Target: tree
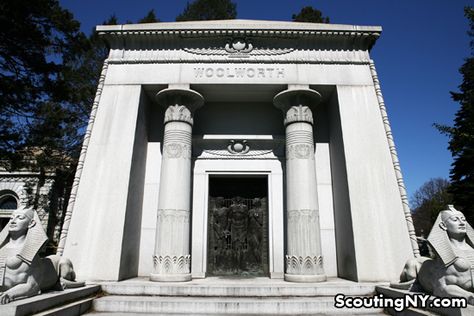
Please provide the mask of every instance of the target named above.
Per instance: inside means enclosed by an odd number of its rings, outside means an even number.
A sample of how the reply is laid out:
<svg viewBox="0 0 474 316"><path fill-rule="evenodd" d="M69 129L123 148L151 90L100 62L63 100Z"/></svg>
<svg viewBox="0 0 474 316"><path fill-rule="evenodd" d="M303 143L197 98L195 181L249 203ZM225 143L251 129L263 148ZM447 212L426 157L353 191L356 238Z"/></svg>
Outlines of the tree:
<svg viewBox="0 0 474 316"><path fill-rule="evenodd" d="M39 114L49 112L54 113L56 109L48 108L52 102L62 102L62 98L60 74L63 69L61 62L64 56L75 41L81 37L79 30L79 23L74 20L71 13L61 8L57 0L27 0L23 1L0 1L0 58L0 154L3 167L14 168L21 159L18 150L24 148L29 136L32 125L38 125L43 118Z"/></svg>
<svg viewBox="0 0 474 316"><path fill-rule="evenodd" d="M157 18L155 13L153 9L149 11L146 16L138 21L138 23L152 23L159 22L161 21Z"/></svg>
<svg viewBox="0 0 474 316"><path fill-rule="evenodd" d="M470 29L468 33L471 38L470 46L471 50L471 56L466 59L460 70L463 77L463 81L459 87L459 92L451 92L452 99L461 105L455 116L454 122L454 126L450 127L434 124L440 131L448 135L450 139L448 148L451 152L454 159L450 173L451 183L449 190L453 195L454 203L456 207L463 211L467 219L470 223L474 223L474 57L473 53L474 49L474 7L465 7L465 15L468 19L470 24Z"/></svg>
<svg viewBox="0 0 474 316"><path fill-rule="evenodd" d="M446 208L448 204L452 204L452 195L447 191L450 184L448 180L441 178L434 178L424 183L413 195L411 201L412 215L415 227L416 235L425 237L426 238L430 231L437 217L438 213Z"/></svg>
<svg viewBox="0 0 474 316"><path fill-rule="evenodd" d="M297 14L293 14L291 19L295 22L303 22L322 23L330 23L329 18L330 17L323 17L321 11L316 9L311 6L307 6L302 8L300 12Z"/></svg>
<svg viewBox="0 0 474 316"><path fill-rule="evenodd" d="M186 7L182 13L176 17L176 21L182 21L205 20L214 20L235 19L237 15L236 4L230 0L196 0L191 3L187 3Z"/></svg>

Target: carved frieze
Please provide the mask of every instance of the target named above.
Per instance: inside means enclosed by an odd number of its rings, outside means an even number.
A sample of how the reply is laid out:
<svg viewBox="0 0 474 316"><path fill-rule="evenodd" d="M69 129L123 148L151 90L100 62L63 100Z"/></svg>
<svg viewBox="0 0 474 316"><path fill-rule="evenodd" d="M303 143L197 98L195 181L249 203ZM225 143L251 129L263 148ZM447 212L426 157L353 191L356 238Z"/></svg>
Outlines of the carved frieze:
<svg viewBox="0 0 474 316"><path fill-rule="evenodd" d="M162 256L153 255L153 261L155 273L160 274L184 274L190 272L190 265L191 257L190 255L172 256L168 255Z"/></svg>
<svg viewBox="0 0 474 316"><path fill-rule="evenodd" d="M318 219L319 216L317 210L307 209L301 209L299 210L289 210L287 213L288 221L289 223L293 223L301 221L305 223L315 223Z"/></svg>
<svg viewBox="0 0 474 316"><path fill-rule="evenodd" d="M177 158L190 159L191 157L191 146L187 144L178 143L172 142L174 143L168 143L164 144L163 149L164 157L172 159Z"/></svg>
<svg viewBox="0 0 474 316"><path fill-rule="evenodd" d="M166 209L159 209L157 214L158 218L158 223L161 224L182 223L189 223L190 219L190 211L188 210Z"/></svg>
<svg viewBox="0 0 474 316"><path fill-rule="evenodd" d="M319 274L323 269L323 255L315 256L306 256L286 255L286 273L289 274L306 275L310 275Z"/></svg>
<svg viewBox="0 0 474 316"><path fill-rule="evenodd" d="M184 47L183 50L189 53L197 55L224 56L231 58L248 58L254 56L270 56L287 54L295 50L297 46L297 41L294 42L291 48L267 47L261 46L255 46L249 39L238 37L229 39L225 42L223 38L220 46L214 46L195 48L190 48Z"/></svg>
<svg viewBox="0 0 474 316"><path fill-rule="evenodd" d="M311 144L295 144L291 145L287 145L286 150L286 158L287 160L296 159L309 159L313 160L315 159L314 154L314 146Z"/></svg>

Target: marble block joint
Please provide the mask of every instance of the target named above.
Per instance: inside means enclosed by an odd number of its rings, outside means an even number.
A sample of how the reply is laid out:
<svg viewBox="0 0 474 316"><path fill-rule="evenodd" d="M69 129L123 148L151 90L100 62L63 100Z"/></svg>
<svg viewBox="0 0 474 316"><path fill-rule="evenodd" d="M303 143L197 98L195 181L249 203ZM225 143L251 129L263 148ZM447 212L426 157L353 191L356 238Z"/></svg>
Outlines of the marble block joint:
<svg viewBox="0 0 474 316"><path fill-rule="evenodd" d="M191 150L193 114L196 109L203 105L204 99L198 92L184 88L167 88L157 94L158 103L166 107L164 122L163 158L162 159L155 245L155 251L153 257L153 271L150 276L151 281L171 282L178 281L191 281L190 261L191 261L189 241L190 235L190 208L191 186Z"/></svg>
<svg viewBox="0 0 474 316"><path fill-rule="evenodd" d="M321 97L318 92L307 87L297 87L288 89L276 95L273 101L275 106L283 111L285 116L284 121L286 129L286 167L287 173L286 178L287 184L286 188L287 204L287 247L285 280L295 282L318 282L325 281L326 277L323 266L323 260L321 248L321 242L317 193L313 132L313 119L311 106L315 106Z"/></svg>

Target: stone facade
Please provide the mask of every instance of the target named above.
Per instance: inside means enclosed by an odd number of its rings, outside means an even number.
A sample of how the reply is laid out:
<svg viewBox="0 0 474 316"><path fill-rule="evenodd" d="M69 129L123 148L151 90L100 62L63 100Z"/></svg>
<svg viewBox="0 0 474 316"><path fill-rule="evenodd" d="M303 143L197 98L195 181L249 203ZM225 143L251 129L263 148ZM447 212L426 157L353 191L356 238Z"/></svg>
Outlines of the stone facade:
<svg viewBox="0 0 474 316"><path fill-rule="evenodd" d="M49 216L51 212L60 217L60 212L62 204L62 200L55 195L54 188L54 175L47 175L43 184L38 189L39 175L40 174L28 171L14 171L0 170L0 229L2 229L8 222L14 210L29 205L29 201L37 194L39 195L39 204L43 206L37 210L38 215L45 231L49 232L49 237L53 243L57 243L60 235L60 225L56 222L51 224Z"/></svg>
<svg viewBox="0 0 474 316"><path fill-rule="evenodd" d="M396 278L407 257L416 254L413 231L397 157L374 65L368 54L381 32L381 27L283 22L233 20L105 26L98 26L97 31L109 41L111 48L100 82L63 231L64 254L73 261L79 278L89 280L120 280L136 276L149 276L152 281L182 281L206 277L208 270L209 206L210 194L237 195L252 191L244 186L233 185L232 179L260 178L265 182L265 196L252 196L267 201L264 236L267 276L295 282L320 282L336 276L357 281L386 281ZM247 206L235 204L227 207L233 212L228 218L233 231L223 231L228 253L236 258L236 266L249 252L248 245L236 231L245 230ZM227 179L228 188L213 189L220 178Z"/></svg>

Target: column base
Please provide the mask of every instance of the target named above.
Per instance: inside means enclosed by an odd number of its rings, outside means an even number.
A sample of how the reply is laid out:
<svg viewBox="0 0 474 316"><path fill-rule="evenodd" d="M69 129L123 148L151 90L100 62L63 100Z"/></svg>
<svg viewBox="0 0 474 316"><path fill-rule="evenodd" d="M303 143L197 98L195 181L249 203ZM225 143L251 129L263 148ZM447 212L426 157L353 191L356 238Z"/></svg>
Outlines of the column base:
<svg viewBox="0 0 474 316"><path fill-rule="evenodd" d="M150 276L150 281L159 282L184 282L191 281L192 277L190 273L184 274L155 274L151 273Z"/></svg>
<svg viewBox="0 0 474 316"><path fill-rule="evenodd" d="M284 280L289 282L308 283L324 282L328 279L326 275L304 275L288 274L284 274Z"/></svg>

